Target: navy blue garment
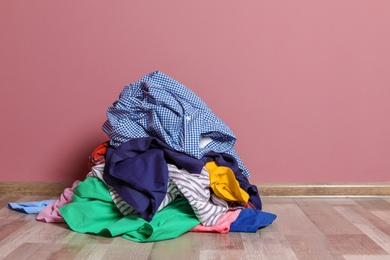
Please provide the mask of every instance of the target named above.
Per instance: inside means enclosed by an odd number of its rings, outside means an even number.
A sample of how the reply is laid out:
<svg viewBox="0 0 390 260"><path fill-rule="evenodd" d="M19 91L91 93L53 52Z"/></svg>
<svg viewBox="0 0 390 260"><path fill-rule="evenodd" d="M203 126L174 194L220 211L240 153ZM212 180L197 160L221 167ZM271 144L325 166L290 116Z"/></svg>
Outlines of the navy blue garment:
<svg viewBox="0 0 390 260"><path fill-rule="evenodd" d="M233 170L234 173L236 178L239 183L241 188L247 192L250 198L250 202L254 205L256 209L261 210L262 210L262 204L258 190L256 186L251 184L250 183L248 179L248 178L241 174L237 170Z"/></svg>
<svg viewBox="0 0 390 260"><path fill-rule="evenodd" d="M275 220L277 216L275 214L261 211L260 210L252 209L243 209L240 213L236 220L231 224L229 232L257 232L258 229L269 225Z"/></svg>
<svg viewBox="0 0 390 260"><path fill-rule="evenodd" d="M249 193L252 204L257 208L261 208L261 202L255 186L250 185L246 177L242 175L234 157L228 154L212 152L208 153L199 160L186 154L174 150L159 139L152 137L143 137L129 140L116 148L109 145L106 156L106 162L103 176L105 181L116 190L121 198L136 209L145 220L151 220L166 195L168 182L168 169L167 164L175 164L179 169L184 169L191 173L200 173L205 164L210 161L216 161L217 165L224 166L231 168L239 179L240 186Z"/></svg>
<svg viewBox="0 0 390 260"><path fill-rule="evenodd" d="M107 119L101 128L110 138L110 145L117 147L133 138L150 137L155 137L161 140L173 149L199 159L210 151L230 154L236 159L243 175L249 177L250 173L243 163L234 149L236 137L229 127L219 118L210 109L203 101L184 85L159 71L155 71L144 76L138 81L125 86L119 97L107 111Z"/></svg>

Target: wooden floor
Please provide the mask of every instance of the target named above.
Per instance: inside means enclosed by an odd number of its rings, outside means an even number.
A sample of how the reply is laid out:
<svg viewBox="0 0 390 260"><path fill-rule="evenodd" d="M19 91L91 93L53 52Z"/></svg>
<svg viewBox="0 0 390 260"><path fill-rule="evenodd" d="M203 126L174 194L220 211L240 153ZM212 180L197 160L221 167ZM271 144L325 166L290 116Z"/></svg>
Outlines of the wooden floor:
<svg viewBox="0 0 390 260"><path fill-rule="evenodd" d="M77 233L72 231L64 224L48 224L35 221L35 215L28 215L7 209L7 202L33 201L54 198L31 196L0 196L0 259L138 259L257 259L348 259L352 260L383 259L390 259L390 197L353 197L349 198L337 197L316 198L312 197L263 197L264 210L279 215L272 225L260 230L256 233L233 233L223 234L195 233L189 232L176 239L154 243L137 243L118 237L112 239Z"/></svg>

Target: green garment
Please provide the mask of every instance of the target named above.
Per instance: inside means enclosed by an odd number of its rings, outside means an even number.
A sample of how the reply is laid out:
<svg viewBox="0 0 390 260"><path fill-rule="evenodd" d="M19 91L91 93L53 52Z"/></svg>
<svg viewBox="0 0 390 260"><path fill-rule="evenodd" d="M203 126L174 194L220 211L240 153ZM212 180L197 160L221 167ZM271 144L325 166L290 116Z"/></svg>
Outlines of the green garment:
<svg viewBox="0 0 390 260"><path fill-rule="evenodd" d="M72 202L58 209L66 222L72 230L82 233L89 233L109 237L122 236L123 238L139 242L151 242L175 238L185 233L200 223L188 202L185 198L177 198L161 210L155 214L152 220L148 222L143 219L138 215L123 216L114 204L107 188L103 182L96 178L89 177L84 181L79 183L77 187L73 190L75 195L72 198Z"/></svg>

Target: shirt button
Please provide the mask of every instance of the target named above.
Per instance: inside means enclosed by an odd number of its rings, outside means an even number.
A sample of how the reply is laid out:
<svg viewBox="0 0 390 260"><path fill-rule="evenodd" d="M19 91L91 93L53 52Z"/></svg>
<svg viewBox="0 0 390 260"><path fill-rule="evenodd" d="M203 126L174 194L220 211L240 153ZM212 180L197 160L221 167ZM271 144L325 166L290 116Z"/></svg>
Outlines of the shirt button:
<svg viewBox="0 0 390 260"><path fill-rule="evenodd" d="M187 119L185 120L191 120L191 117L189 116L184 117Z"/></svg>

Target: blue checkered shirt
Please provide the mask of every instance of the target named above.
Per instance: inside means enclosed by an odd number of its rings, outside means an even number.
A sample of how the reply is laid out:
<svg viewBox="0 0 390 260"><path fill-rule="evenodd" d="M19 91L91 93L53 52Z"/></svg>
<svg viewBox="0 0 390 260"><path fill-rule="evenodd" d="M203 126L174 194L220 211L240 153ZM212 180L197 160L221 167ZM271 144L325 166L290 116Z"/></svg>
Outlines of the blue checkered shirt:
<svg viewBox="0 0 390 260"><path fill-rule="evenodd" d="M138 81L124 87L119 97L107 111L107 120L103 125L102 129L110 138L110 145L116 147L133 138L150 137L158 138L174 149L199 159L209 151L231 154L236 160L244 176L249 177L249 172L233 148L236 141L236 137L227 125L213 113L209 107L197 96L190 90L182 84L159 71L155 71L148 74Z"/></svg>

